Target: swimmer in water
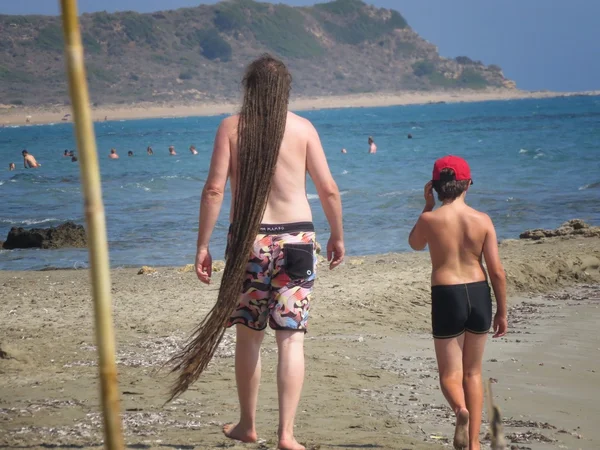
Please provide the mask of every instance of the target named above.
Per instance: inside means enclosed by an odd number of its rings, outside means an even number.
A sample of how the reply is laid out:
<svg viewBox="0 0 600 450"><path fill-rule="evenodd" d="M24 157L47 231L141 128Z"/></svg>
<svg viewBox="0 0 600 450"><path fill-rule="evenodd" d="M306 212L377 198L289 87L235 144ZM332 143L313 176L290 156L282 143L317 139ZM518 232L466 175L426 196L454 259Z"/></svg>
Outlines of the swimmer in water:
<svg viewBox="0 0 600 450"><path fill-rule="evenodd" d="M134 156L133 152L132 151L128 151L128 157L130 157Z"/></svg>
<svg viewBox="0 0 600 450"><path fill-rule="evenodd" d="M13 162L9 163L9 171L13 171L17 168L16 167L15 163L11 163Z"/></svg>
<svg viewBox="0 0 600 450"><path fill-rule="evenodd" d="M197 155L198 153L198 151L197 151L195 146L193 145L189 147L190 152L194 155Z"/></svg>
<svg viewBox="0 0 600 450"><path fill-rule="evenodd" d="M175 147L174 146L170 146L169 149L169 155L171 156L175 156L177 155L175 151Z"/></svg>
<svg viewBox="0 0 600 450"><path fill-rule="evenodd" d="M412 139L413 138L412 134L409 133L407 137L408 139Z"/></svg>
<svg viewBox="0 0 600 450"><path fill-rule="evenodd" d="M348 151L344 148L342 148L341 151L342 154L346 154L347 152Z"/></svg>
<svg viewBox="0 0 600 450"><path fill-rule="evenodd" d="M33 155L29 154L27 150L23 150L22 153L24 160L24 167L27 168L38 168L42 165L38 163Z"/></svg>
<svg viewBox="0 0 600 450"><path fill-rule="evenodd" d="M377 147L371 135L368 139L369 149L369 154L375 154L377 150Z"/></svg>
<svg viewBox="0 0 600 450"><path fill-rule="evenodd" d="M149 155L153 155L153 151L151 147L149 145L147 148L147 154Z"/></svg>
<svg viewBox="0 0 600 450"><path fill-rule="evenodd" d="M110 152L109 157L111 159L119 159L119 155L117 154L116 149L112 148Z"/></svg>
<svg viewBox="0 0 600 450"><path fill-rule="evenodd" d="M64 157L69 157L70 155L68 150L64 150L63 158Z"/></svg>
<svg viewBox="0 0 600 450"><path fill-rule="evenodd" d="M72 156L71 158L71 162L77 162L78 160L79 159L75 156Z"/></svg>

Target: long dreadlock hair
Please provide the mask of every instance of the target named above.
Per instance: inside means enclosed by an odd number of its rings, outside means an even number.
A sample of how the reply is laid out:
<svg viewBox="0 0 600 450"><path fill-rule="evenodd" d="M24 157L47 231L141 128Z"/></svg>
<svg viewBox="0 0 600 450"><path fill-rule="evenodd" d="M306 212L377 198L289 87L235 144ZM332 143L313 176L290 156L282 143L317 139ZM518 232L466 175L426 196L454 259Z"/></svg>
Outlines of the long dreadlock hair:
<svg viewBox="0 0 600 450"><path fill-rule="evenodd" d="M173 365L172 372L179 372L179 377L171 388L169 402L187 390L190 385L197 380L208 365L224 335L226 323L235 309L244 282L246 264L265 211L277 160L285 129L292 78L283 62L267 54L252 62L247 69L243 79L244 97L237 130L238 148L237 178L238 182L233 204L234 210L225 267L216 304L193 333L187 345L168 361Z"/></svg>

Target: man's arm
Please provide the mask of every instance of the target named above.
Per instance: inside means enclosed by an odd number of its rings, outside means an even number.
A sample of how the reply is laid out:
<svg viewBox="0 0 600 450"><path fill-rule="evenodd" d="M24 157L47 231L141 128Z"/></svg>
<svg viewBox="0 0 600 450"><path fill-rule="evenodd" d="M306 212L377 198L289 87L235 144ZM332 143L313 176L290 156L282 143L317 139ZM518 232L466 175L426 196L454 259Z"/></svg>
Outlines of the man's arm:
<svg viewBox="0 0 600 450"><path fill-rule="evenodd" d="M500 260L498 248L496 231L490 218L486 215L487 225L487 232L483 248L483 252L485 261L496 299L497 305L496 317L494 319L494 329L495 333L494 337L500 337L506 334L507 322L506 279L504 269Z"/></svg>
<svg viewBox="0 0 600 450"><path fill-rule="evenodd" d="M229 174L230 158L230 152L229 129L227 123L229 119L225 119L219 127L216 134L209 172L207 179L202 192L199 217L199 227L197 245L197 250L208 249L209 241L218 218L223 200L224 192Z"/></svg>
<svg viewBox="0 0 600 450"><path fill-rule="evenodd" d="M307 170L316 187L318 195L331 230L330 240L328 246L328 260L331 261L330 268L334 268L342 262L345 252L343 240L343 231L342 208L341 199L338 187L331 174L323 148L318 133L312 124L308 123L307 126L308 139L307 146Z"/></svg>

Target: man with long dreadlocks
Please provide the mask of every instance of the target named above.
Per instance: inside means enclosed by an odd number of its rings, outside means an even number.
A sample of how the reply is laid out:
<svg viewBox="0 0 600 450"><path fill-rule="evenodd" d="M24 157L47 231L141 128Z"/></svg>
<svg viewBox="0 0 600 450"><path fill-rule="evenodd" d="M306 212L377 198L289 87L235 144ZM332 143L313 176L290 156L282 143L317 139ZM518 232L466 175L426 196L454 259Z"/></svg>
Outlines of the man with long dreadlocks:
<svg viewBox="0 0 600 450"><path fill-rule="evenodd" d="M243 81L244 97L241 113L223 120L217 132L209 174L202 195L200 211L196 269L199 279L208 285L211 279L212 259L209 249L209 240L219 215L227 180L230 179L232 193L231 222L225 268L217 302L185 348L170 360L179 376L171 392L171 399L181 394L197 379L208 364L227 327L235 325L237 334L235 364L240 411L240 422L223 427L227 437L245 442L256 442L255 420L261 371L260 349L267 323L275 331L278 348L279 438L278 449L304 450L293 436L294 420L304 380L304 342L316 265L315 238L311 209L306 195L306 171L310 175L315 185L331 230L326 252L331 270L343 262L344 250L341 201L339 191L330 171L317 131L310 122L288 111L291 77L284 63L266 54L249 65Z"/></svg>

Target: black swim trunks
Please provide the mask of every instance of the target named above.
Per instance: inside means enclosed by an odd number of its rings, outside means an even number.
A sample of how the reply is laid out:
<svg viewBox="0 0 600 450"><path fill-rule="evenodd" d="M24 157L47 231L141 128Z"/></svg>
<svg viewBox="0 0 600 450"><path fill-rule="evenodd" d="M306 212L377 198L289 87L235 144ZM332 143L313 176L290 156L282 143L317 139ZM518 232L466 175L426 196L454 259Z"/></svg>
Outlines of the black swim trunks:
<svg viewBox="0 0 600 450"><path fill-rule="evenodd" d="M440 285L432 287L432 326L434 338L445 339L459 336L466 331L477 334L484 334L488 332L491 326L492 318L492 308L491 291L487 281L455 285Z"/></svg>

